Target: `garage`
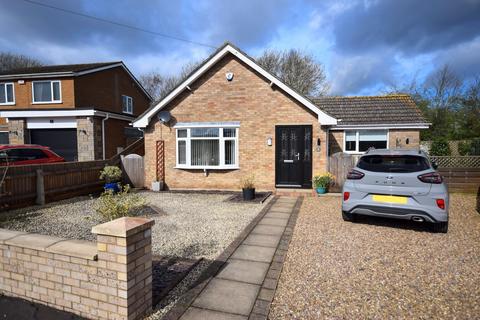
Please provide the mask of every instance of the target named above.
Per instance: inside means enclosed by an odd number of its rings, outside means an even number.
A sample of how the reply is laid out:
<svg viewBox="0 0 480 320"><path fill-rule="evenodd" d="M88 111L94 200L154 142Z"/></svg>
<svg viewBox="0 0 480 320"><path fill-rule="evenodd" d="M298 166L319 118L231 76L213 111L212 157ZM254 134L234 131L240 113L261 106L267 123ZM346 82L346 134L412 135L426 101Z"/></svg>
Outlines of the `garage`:
<svg viewBox="0 0 480 320"><path fill-rule="evenodd" d="M69 128L67 129L34 129L30 130L31 143L50 147L56 153L61 156L67 161L77 161L77 130Z"/></svg>

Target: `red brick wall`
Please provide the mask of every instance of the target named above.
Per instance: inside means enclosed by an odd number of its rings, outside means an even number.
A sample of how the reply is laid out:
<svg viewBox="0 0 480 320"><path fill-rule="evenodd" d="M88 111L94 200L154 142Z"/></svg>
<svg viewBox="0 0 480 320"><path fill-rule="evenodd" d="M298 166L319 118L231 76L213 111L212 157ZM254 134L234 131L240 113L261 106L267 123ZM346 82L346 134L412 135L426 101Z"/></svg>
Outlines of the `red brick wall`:
<svg viewBox="0 0 480 320"><path fill-rule="evenodd" d="M152 181L156 180L155 155L156 140L165 140L165 183L169 188L192 189L240 189L240 178L252 173L256 175L256 189L273 190L275 186L275 125L288 124L308 124L313 126L313 142L315 146L317 138L321 139L321 151L313 154L313 174L326 171L326 131L320 127L316 115L274 86L272 88L269 82L232 55L228 55L218 63L191 86L192 92L186 91L168 106L175 122L240 121L239 136L239 170L209 170L207 177L202 170L185 170L175 169L176 159L175 152L176 148L175 129L160 124L154 117L145 132L145 162L146 186L150 187ZM234 72L234 79L230 82L225 79L226 72ZM267 137L273 137L273 146L267 146Z"/></svg>

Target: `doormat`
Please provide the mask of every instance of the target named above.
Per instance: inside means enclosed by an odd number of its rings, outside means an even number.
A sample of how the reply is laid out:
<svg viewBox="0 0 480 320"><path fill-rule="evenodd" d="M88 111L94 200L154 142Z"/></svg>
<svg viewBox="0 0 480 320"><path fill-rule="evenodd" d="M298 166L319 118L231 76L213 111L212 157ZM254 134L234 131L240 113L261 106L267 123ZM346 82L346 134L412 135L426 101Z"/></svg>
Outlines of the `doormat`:
<svg viewBox="0 0 480 320"><path fill-rule="evenodd" d="M271 192L256 192L255 194L255 198L247 201L243 200L243 195L240 191L239 193L235 193L224 201L228 202L245 203L262 203L273 193Z"/></svg>

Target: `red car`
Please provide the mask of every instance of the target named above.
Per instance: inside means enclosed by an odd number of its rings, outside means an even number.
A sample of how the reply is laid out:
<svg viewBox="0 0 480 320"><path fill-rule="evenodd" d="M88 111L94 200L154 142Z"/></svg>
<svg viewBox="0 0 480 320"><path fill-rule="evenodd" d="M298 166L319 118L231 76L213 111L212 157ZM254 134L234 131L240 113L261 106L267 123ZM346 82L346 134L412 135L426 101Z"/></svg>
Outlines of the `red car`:
<svg viewBox="0 0 480 320"><path fill-rule="evenodd" d="M0 166L13 165L11 166L20 165L39 164L48 163L65 162L65 159L61 157L47 147L38 145L0 145Z"/></svg>

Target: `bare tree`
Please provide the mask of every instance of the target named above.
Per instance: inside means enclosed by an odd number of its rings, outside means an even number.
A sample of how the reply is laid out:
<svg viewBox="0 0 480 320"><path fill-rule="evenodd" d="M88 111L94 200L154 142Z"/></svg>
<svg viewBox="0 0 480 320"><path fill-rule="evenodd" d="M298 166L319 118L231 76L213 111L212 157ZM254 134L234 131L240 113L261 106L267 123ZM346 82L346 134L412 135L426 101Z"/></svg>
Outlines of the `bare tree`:
<svg viewBox="0 0 480 320"><path fill-rule="evenodd" d="M22 68L35 67L43 65L41 61L24 55L11 53L7 52L0 52L0 71L12 70L13 69Z"/></svg>
<svg viewBox="0 0 480 320"><path fill-rule="evenodd" d="M198 62L190 62L183 66L179 74L175 75L165 76L158 72L159 71L154 71L141 75L139 79L145 89L155 100L159 100L166 96L170 92L184 80L199 64Z"/></svg>
<svg viewBox="0 0 480 320"><path fill-rule="evenodd" d="M450 69L448 65L444 65L444 66L432 73L426 80L424 86L425 94L430 100L433 108L449 109L453 108L458 98L462 93L463 83L457 75Z"/></svg>
<svg viewBox="0 0 480 320"><path fill-rule="evenodd" d="M323 64L315 60L313 56L301 52L298 50L292 49L287 51L267 50L257 58L257 62L265 69L279 78L288 85L299 92L305 95L316 96L321 96L328 93L330 86L327 80Z"/></svg>

